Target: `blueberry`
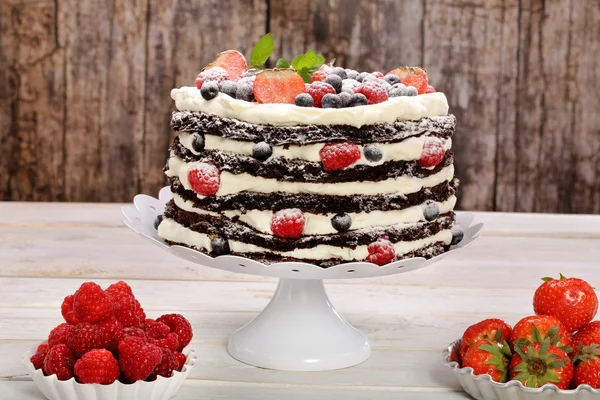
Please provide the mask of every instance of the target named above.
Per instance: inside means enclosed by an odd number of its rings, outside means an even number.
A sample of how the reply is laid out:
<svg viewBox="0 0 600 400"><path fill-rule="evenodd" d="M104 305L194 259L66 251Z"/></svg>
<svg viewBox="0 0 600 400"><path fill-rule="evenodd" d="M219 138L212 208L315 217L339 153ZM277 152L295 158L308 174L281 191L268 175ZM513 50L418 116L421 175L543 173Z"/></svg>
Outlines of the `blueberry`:
<svg viewBox="0 0 600 400"><path fill-rule="evenodd" d="M222 237L218 237L212 240L211 241L211 250L212 248L211 254L216 256L228 254L230 251L228 240Z"/></svg>
<svg viewBox="0 0 600 400"><path fill-rule="evenodd" d="M362 81L363 83L365 82L372 81L380 83L379 80L380 82L379 78L378 78L373 75L369 74L365 76Z"/></svg>
<svg viewBox="0 0 600 400"><path fill-rule="evenodd" d="M371 74L367 72L362 72L357 76L356 80L359 82L363 82L363 81L366 76L370 76Z"/></svg>
<svg viewBox="0 0 600 400"><path fill-rule="evenodd" d="M264 161L268 159L272 154L273 153L272 146L267 143L263 141L263 142L256 143L253 148L252 155L254 158L260 161Z"/></svg>
<svg viewBox="0 0 600 400"><path fill-rule="evenodd" d="M426 221L432 221L438 218L440 211L439 207L437 203L431 200L428 200L422 204L423 212L424 217Z"/></svg>
<svg viewBox="0 0 600 400"><path fill-rule="evenodd" d="M329 74L324 80L324 82L330 84L336 91L336 93L340 93L340 92L342 88L342 78L336 74Z"/></svg>
<svg viewBox="0 0 600 400"><path fill-rule="evenodd" d="M337 95L329 93L322 97L322 108L341 108L342 106L342 102L341 98Z"/></svg>
<svg viewBox="0 0 600 400"><path fill-rule="evenodd" d="M219 92L219 87L217 82L213 81L205 81L202 85L202 86L200 91L202 96L205 100L211 100L216 97Z"/></svg>
<svg viewBox="0 0 600 400"><path fill-rule="evenodd" d="M398 97L403 96L403 92L401 89L397 88L393 88L388 92L388 96L391 97Z"/></svg>
<svg viewBox="0 0 600 400"><path fill-rule="evenodd" d="M364 147L363 152L364 155L367 160L371 162L377 162L381 160L383 155L381 149L377 146L372 144Z"/></svg>
<svg viewBox="0 0 600 400"><path fill-rule="evenodd" d="M367 105L367 100L366 96L360 93L358 93L352 95L348 106L351 107Z"/></svg>
<svg viewBox="0 0 600 400"><path fill-rule="evenodd" d="M393 85L400 82L400 78L396 75L392 74L387 74L389 75L385 75L383 79L391 85Z"/></svg>
<svg viewBox="0 0 600 400"><path fill-rule="evenodd" d="M199 132L198 132L194 134L194 137L191 144L192 148L195 152L199 153L203 151L205 147L205 138L203 134Z"/></svg>
<svg viewBox="0 0 600 400"><path fill-rule="evenodd" d="M351 96L352 98L352 93L349 93L345 91L343 91L337 96L340 98L341 102L341 106L342 108L347 107L350 102Z"/></svg>
<svg viewBox="0 0 600 400"><path fill-rule="evenodd" d="M358 71L350 69L345 69L346 73L347 79L351 79L356 80L356 79L358 76Z"/></svg>
<svg viewBox="0 0 600 400"><path fill-rule="evenodd" d="M163 215L158 215L155 220L154 223L154 228L157 230L159 226L163 219Z"/></svg>
<svg viewBox="0 0 600 400"><path fill-rule="evenodd" d="M302 94L298 94L295 98L295 104L296 106L305 107L313 107L314 105L314 101L312 97L307 93L300 93Z"/></svg>
<svg viewBox="0 0 600 400"><path fill-rule="evenodd" d="M332 69L329 74L331 75L332 74L338 75L341 79L345 79L347 78L347 74L345 69L340 67L336 67Z"/></svg>
<svg viewBox="0 0 600 400"><path fill-rule="evenodd" d="M452 234L452 238L451 245L455 245L461 242L464 236L464 232L462 228L458 225L454 225L451 230Z"/></svg>
<svg viewBox="0 0 600 400"><path fill-rule="evenodd" d="M352 223L352 219L350 215L344 213L342 214L338 214L333 217L332 216L331 223L333 228L340 232L342 232L346 231L351 227Z"/></svg>
<svg viewBox="0 0 600 400"><path fill-rule="evenodd" d="M220 85L220 91L225 94L229 95L231 97L235 98L237 89L237 85L235 82L229 81L223 81Z"/></svg>
<svg viewBox="0 0 600 400"><path fill-rule="evenodd" d="M252 102L254 99L253 91L253 87L251 85L245 84L241 84L243 85L238 85L238 87L236 91L236 99Z"/></svg>
<svg viewBox="0 0 600 400"><path fill-rule="evenodd" d="M406 90L406 95L409 96L417 96L418 94L418 90L416 88L412 86L408 86Z"/></svg>

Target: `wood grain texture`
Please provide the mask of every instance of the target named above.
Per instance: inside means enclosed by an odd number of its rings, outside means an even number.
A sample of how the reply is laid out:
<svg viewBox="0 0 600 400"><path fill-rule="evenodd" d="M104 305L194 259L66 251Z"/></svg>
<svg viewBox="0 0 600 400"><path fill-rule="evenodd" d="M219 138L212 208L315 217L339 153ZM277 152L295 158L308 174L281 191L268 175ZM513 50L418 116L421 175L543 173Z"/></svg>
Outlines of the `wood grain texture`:
<svg viewBox="0 0 600 400"><path fill-rule="evenodd" d="M237 48L248 57L252 44L269 29L277 40L272 62L279 57L291 58L311 47L339 64L361 70L385 72L399 65L422 65L428 70L433 86L447 94L452 111L459 119L455 145L457 174L463 182L458 206L464 209L541 212L600 213L600 58L600 7L597 0L490 0L457 1L445 0L299 0L292 2L269 0L137 0L133 1L49 0L30 2L7 0L0 5L0 158L0 199L11 200L128 201L137 192L154 193L165 183L162 171L170 139L169 116L174 107L169 95L171 87L191 84L199 70L224 49Z"/></svg>

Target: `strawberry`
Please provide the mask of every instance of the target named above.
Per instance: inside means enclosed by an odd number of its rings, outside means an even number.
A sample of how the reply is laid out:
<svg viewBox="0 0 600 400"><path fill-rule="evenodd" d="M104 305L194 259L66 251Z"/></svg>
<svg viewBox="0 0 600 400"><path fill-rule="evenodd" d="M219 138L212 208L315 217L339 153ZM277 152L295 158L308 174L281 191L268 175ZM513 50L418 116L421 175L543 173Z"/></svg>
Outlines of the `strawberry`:
<svg viewBox="0 0 600 400"><path fill-rule="evenodd" d="M73 370L75 362L75 359L70 349L64 344L58 344L49 350L44 360L43 369L44 374L48 376L55 374L57 375L57 379L63 381L68 380L74 376Z"/></svg>
<svg viewBox="0 0 600 400"><path fill-rule="evenodd" d="M596 344L588 346L580 346L576 355L573 359L574 366L574 373L571 385L573 389L582 384L587 384L594 388L600 388L600 346Z"/></svg>
<svg viewBox="0 0 600 400"><path fill-rule="evenodd" d="M231 80L237 80L241 77L242 73L246 71L247 67L245 58L239 51L235 50L228 50L218 54L214 61L213 61L204 68L202 71L217 67L223 68L228 74Z"/></svg>
<svg viewBox="0 0 600 400"><path fill-rule="evenodd" d="M567 278L560 274L560 279L556 280L552 278L543 278L544 282L535 292L533 302L535 314L552 315L562 322L567 331L572 332L576 331L591 321L594 317L598 309L598 299L593 289L588 283L581 279L575 278Z"/></svg>
<svg viewBox="0 0 600 400"><path fill-rule="evenodd" d="M275 69L273 70L265 70L258 74L254 82L253 91L255 99L259 103L279 103L294 104L296 96L301 93L305 92L305 84L301 76L291 69Z"/></svg>
<svg viewBox="0 0 600 400"><path fill-rule="evenodd" d="M213 196L218 192L220 185L220 172L218 168L212 164L201 162L197 162L188 174L188 180L192 189L197 193L206 196Z"/></svg>
<svg viewBox="0 0 600 400"><path fill-rule="evenodd" d="M436 166L443 160L445 153L441 140L435 137L426 138L419 161L419 166L426 168L431 168Z"/></svg>
<svg viewBox="0 0 600 400"><path fill-rule="evenodd" d="M468 327L463 334L461 341L460 352L461 359L464 357L469 347L476 342L483 340L492 340L498 343L502 343L508 340L511 334L512 329L507 323L499 319L486 319Z"/></svg>
<svg viewBox="0 0 600 400"><path fill-rule="evenodd" d="M50 347L46 344L40 344L37 349L36 353L30 358L30 360L33 365L35 369L42 369L44 364L44 361Z"/></svg>
<svg viewBox="0 0 600 400"><path fill-rule="evenodd" d="M506 382L509 374L509 365L512 354L509 345L505 342L501 344L486 338L485 340L480 340L472 344L468 349L462 361L462 367L469 367L473 369L473 375L479 375L488 374L495 382Z"/></svg>
<svg viewBox="0 0 600 400"><path fill-rule="evenodd" d="M559 320L551 316L540 315L536 316L529 316L522 319L514 326L510 338L511 347L516 347L517 343L522 348L532 343L540 343L547 338L551 345L558 346L569 354L572 350L572 341L571 337Z"/></svg>
<svg viewBox="0 0 600 400"><path fill-rule="evenodd" d="M580 346L589 346L593 344L596 344L600 346L600 321L593 321L588 324L584 326L575 333L572 337L573 346L576 350Z"/></svg>
<svg viewBox="0 0 600 400"><path fill-rule="evenodd" d="M389 263L393 261L395 257L395 249L393 244L387 238L381 238L374 242L370 244L367 249L368 251L368 256L366 257L366 261L373 263L379 266L382 266Z"/></svg>
<svg viewBox="0 0 600 400"><path fill-rule="evenodd" d="M412 86L416 88L419 94L423 94L427 92L428 80L426 72L422 69L417 67L400 67L387 73L397 75L400 79L401 83L407 86Z"/></svg>
<svg viewBox="0 0 600 400"><path fill-rule="evenodd" d="M525 387L538 388L548 383L556 385L560 389L567 389L573 376L573 364L565 352L559 348L550 344L550 340L545 340L541 343L537 343L529 345L524 349L519 346L515 346L515 354L512 359L510 365L510 379L520 381Z"/></svg>
<svg viewBox="0 0 600 400"><path fill-rule="evenodd" d="M359 148L356 144L349 142L343 142L339 143L328 143L320 150L319 154L325 171L343 170L356 162L361 158L361 152Z"/></svg>
<svg viewBox="0 0 600 400"><path fill-rule="evenodd" d="M286 209L280 210L273 214L271 222L271 230L275 236L286 238L297 238L301 236L305 225L306 220L303 213L300 209L295 208L291 209Z"/></svg>
<svg viewBox="0 0 600 400"><path fill-rule="evenodd" d="M318 108L322 108L322 98L327 94L336 94L336 92L332 85L324 82L319 81L315 81L309 85L306 89L306 93L310 95L313 99L314 107Z"/></svg>
<svg viewBox="0 0 600 400"><path fill-rule="evenodd" d="M108 385L113 383L119 378L120 370L118 362L110 351L103 349L94 349L83 355L80 359L76 361L74 368L74 372L80 383L99 384Z"/></svg>
<svg viewBox="0 0 600 400"><path fill-rule="evenodd" d="M178 352L184 349L191 341L193 334L192 327L190 323L185 317L180 314L166 314L156 319L156 322L162 323L169 326L170 330L178 336L179 343Z"/></svg>
<svg viewBox="0 0 600 400"><path fill-rule="evenodd" d="M145 380L151 374L161 361L163 356L163 350L159 347L146 342L142 339L137 337L125 337L119 344L119 365L124 376L131 382L135 382L139 380Z"/></svg>

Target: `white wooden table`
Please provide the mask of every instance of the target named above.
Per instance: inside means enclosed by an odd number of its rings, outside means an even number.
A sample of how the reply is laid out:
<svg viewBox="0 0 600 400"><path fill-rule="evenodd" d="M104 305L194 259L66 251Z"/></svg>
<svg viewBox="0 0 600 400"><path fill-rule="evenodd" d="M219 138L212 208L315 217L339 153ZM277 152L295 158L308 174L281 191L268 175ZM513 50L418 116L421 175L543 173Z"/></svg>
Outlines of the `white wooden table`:
<svg viewBox="0 0 600 400"><path fill-rule="evenodd" d="M25 350L46 338L51 328L61 322L60 305L64 296L75 291L83 281L93 280L104 286L120 279L127 280L151 318L167 312L180 312L190 319L194 328L193 344L200 360L176 399L291 400L351 398L371 400L404 398L417 399L467 399L450 371L441 365L441 350L450 342L460 336L467 325L487 317L500 317L513 324L521 317L532 313L532 295L542 276L564 274L586 278L597 288L600 284L600 216L583 216L477 213L477 220L486 224L482 238L465 250L425 269L389 277L326 283L332 302L347 320L368 335L373 349L372 359L356 367L332 372L298 373L264 370L242 364L229 357L226 351L227 336L254 316L267 304L275 288L275 280L197 267L173 257L140 238L121 224L120 204L0 203L0 398L24 400L44 399L26 375L20 356Z"/></svg>

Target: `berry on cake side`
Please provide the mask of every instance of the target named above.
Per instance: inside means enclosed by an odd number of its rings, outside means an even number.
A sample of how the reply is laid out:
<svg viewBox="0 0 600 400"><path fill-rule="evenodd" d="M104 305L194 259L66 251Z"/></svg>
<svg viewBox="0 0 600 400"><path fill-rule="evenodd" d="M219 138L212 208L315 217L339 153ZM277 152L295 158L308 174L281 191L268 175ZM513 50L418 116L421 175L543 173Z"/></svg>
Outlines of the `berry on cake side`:
<svg viewBox="0 0 600 400"><path fill-rule="evenodd" d="M326 267L346 262L363 261L384 265L399 259L416 256L429 258L442 253L462 239L462 231L455 221L454 208L458 183L454 176L452 141L456 119L448 113L447 98L431 86L424 68L398 67L385 74L378 72L362 72L334 65L312 50L288 60L280 58L273 70L263 67L274 49L272 35L266 35L256 44L248 62L241 53L231 49L220 54L196 77L196 86L173 89L171 94L179 110L173 114L171 125L177 136L173 141L165 170L174 196L161 219L156 221L159 236L171 243L192 247L213 256L228 254L240 255L268 263L293 260L306 262Z"/></svg>

